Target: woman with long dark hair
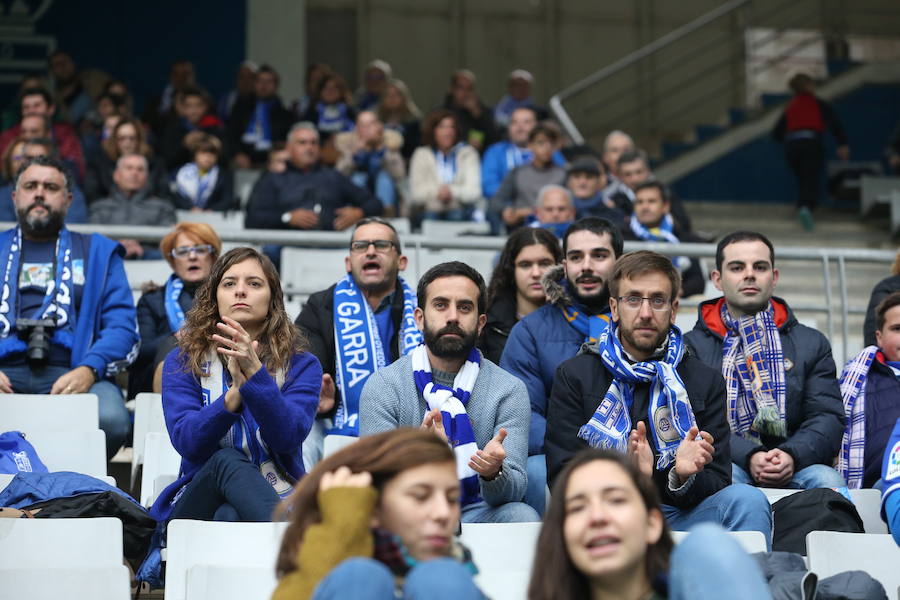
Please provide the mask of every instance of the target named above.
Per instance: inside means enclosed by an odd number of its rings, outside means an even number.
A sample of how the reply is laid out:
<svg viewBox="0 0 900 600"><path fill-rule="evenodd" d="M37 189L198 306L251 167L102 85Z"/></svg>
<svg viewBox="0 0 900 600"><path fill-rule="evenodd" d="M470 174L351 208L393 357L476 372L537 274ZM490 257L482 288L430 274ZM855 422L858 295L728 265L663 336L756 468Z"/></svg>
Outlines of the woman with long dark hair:
<svg viewBox="0 0 900 600"><path fill-rule="evenodd" d="M757 565L723 529L711 524L701 524L676 547L662 512L656 486L638 465L638 441L631 441L630 455L611 450L587 449L574 456L557 478L539 537L528 595L529 600L613 599L618 600L703 600L726 597L743 600L764 600L772 598Z"/></svg>
<svg viewBox="0 0 900 600"><path fill-rule="evenodd" d="M469 552L457 542L454 535L460 516L460 487L453 453L446 441L422 429L404 428L362 438L322 461L299 483L293 495L284 503L278 513L290 519L279 553L276 569L280 581L272 600L364 598L368 599L421 598L459 600L484 598L471 579L475 571Z"/></svg>

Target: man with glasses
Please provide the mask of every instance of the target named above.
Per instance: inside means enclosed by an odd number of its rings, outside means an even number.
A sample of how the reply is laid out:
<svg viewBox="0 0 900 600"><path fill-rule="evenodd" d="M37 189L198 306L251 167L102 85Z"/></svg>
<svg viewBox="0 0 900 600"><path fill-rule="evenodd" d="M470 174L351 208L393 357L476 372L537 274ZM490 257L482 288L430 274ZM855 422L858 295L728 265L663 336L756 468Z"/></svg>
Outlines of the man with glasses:
<svg viewBox="0 0 900 600"><path fill-rule="evenodd" d="M28 160L17 172L13 194L18 226L0 234L0 267L3 271L0 311L0 393L65 394L92 393L99 397L99 426L106 434L108 458L114 455L130 431L130 417L114 377L136 359L139 344L134 304L122 261L123 251L120 245L98 234L88 235L68 231L63 222L72 200L72 181L59 159L40 157Z"/></svg>
<svg viewBox="0 0 900 600"><path fill-rule="evenodd" d="M844 426L844 411L830 344L822 333L799 323L785 301L773 295L780 274L774 266L774 247L765 236L757 232L739 231L728 235L719 242L716 254L716 268L711 274L712 283L724 293L722 297L701 303L697 325L684 338L700 360L723 374L727 388L726 411L731 430L731 456L734 481L766 487L804 489L847 486L843 477L831 466L840 449Z"/></svg>
<svg viewBox="0 0 900 600"><path fill-rule="evenodd" d="M377 217L368 217L356 224L345 263L346 274L340 281L325 290L312 294L295 322L310 341L310 351L319 358L324 371L317 426L304 446L307 457L320 455L321 429L336 434L358 436L359 395L368 375L412 351L423 339L412 316L416 306L416 292L398 274L408 266L397 232L389 222Z"/></svg>
<svg viewBox="0 0 900 600"><path fill-rule="evenodd" d="M644 474L652 477L659 492L664 514L673 530L686 530L699 522L714 521L729 530L753 530L762 532L770 546L772 521L768 500L761 492L747 485L732 485L729 452L730 434L725 412L725 386L721 375L686 351L680 330L674 326L682 277L668 258L655 252L641 251L624 255L616 263L609 282L610 304L613 324L577 356L563 363L557 370L547 411L546 445L548 477L551 482L574 454L586 447L615 449L628 454Z"/></svg>

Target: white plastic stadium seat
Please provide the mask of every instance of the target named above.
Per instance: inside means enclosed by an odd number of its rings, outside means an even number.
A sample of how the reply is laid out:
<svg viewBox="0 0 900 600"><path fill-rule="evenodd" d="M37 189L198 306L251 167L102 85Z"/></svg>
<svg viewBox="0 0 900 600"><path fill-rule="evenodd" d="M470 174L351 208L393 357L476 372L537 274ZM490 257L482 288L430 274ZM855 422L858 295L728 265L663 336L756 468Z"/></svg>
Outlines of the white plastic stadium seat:
<svg viewBox="0 0 900 600"><path fill-rule="evenodd" d="M150 432L145 435L144 456L144 464L141 481L141 492L140 503L147 508L152 505L158 495L164 488L156 488L159 484L166 481L170 483L176 479L180 469L181 457L171 444L168 433Z"/></svg>
<svg viewBox="0 0 900 600"><path fill-rule="evenodd" d="M197 212L180 209L176 211L176 218L178 222L191 222L208 224L216 230L240 230L244 229L244 216L243 212L235 211L225 213L218 211L211 211Z"/></svg>
<svg viewBox="0 0 900 600"><path fill-rule="evenodd" d="M194 597L187 595L189 573L196 565L213 565L218 569L267 569L272 573L284 532L287 526L287 522L261 523L214 522L209 521L173 520L168 524L166 578L166 600L183 600ZM259 589L260 594L254 594L252 598L269 598Z"/></svg>
<svg viewBox="0 0 900 600"><path fill-rule="evenodd" d="M134 424L133 431L133 448L131 470L131 484L133 488L138 468L144 461L145 438L147 433L153 432L162 433L167 432L162 405L161 394L149 393L139 393L135 398Z"/></svg>
<svg viewBox="0 0 900 600"><path fill-rule="evenodd" d="M93 431L99 428L98 397L93 394L54 395L48 394L1 394L0 399L0 430L6 431L38 429L46 431Z"/></svg>
<svg viewBox="0 0 900 600"><path fill-rule="evenodd" d="M200 564L192 567L188 570L186 584L186 597L190 600L268 600L277 585L274 569L272 565L257 567L225 567L218 565Z"/></svg>
<svg viewBox="0 0 900 600"><path fill-rule="evenodd" d="M166 260L125 260L124 265L130 288L136 292L140 291L142 284L152 281L158 285L164 285L166 281L172 273L172 269Z"/></svg>
<svg viewBox="0 0 900 600"><path fill-rule="evenodd" d="M332 454L357 441L359 439L353 436L335 435L326 435L324 438L323 458L330 456Z"/></svg>
<svg viewBox="0 0 900 600"><path fill-rule="evenodd" d="M474 579L477 586L490 600L520 600L527 597L527 592L531 574L530 570L496 571L487 572L481 571Z"/></svg>
<svg viewBox="0 0 900 600"><path fill-rule="evenodd" d="M123 564L112 566L80 568L61 567L19 568L0 567L0 600L55 600L66 597L76 597L94 600L127 600L131 598L129 569Z"/></svg>
<svg viewBox="0 0 900 600"><path fill-rule="evenodd" d="M236 169L234 172L234 193L239 200L241 209L245 208L254 186L264 171L263 169Z"/></svg>
<svg viewBox="0 0 900 600"><path fill-rule="evenodd" d="M476 235L488 235L490 232L490 226L487 222L465 221L460 222L431 220L426 219L422 223L422 235L429 238L441 238L456 237L463 234Z"/></svg>
<svg viewBox="0 0 900 600"><path fill-rule="evenodd" d="M281 276L285 293L289 295L302 294L310 294L328 288L346 274L344 259L350 251L346 248L334 249L319 249L284 247L281 252Z"/></svg>
<svg viewBox="0 0 900 600"><path fill-rule="evenodd" d="M844 571L863 570L882 584L889 594L900 586L900 550L890 534L865 534L826 531L814 531L807 534L806 541L808 562L810 570L816 573L820 580Z"/></svg>
<svg viewBox="0 0 900 600"><path fill-rule="evenodd" d="M99 478L105 478L107 474L106 445L106 437L104 431L97 429L90 431L49 431L32 429L24 433L49 471L70 471L84 474Z"/></svg>
<svg viewBox="0 0 900 600"><path fill-rule="evenodd" d="M771 504L772 504L785 497L796 493L802 490L797 489L781 488L769 488L762 487L757 488L764 493Z"/></svg>
<svg viewBox="0 0 900 600"><path fill-rule="evenodd" d="M744 550L749 554L767 551L765 537L762 532L756 531L728 531L726 533L738 541ZM690 533L685 531L673 531L672 536L675 543L681 542Z"/></svg>
<svg viewBox="0 0 900 600"><path fill-rule="evenodd" d="M864 527L864 532L872 534L885 534L889 532L886 524L881 517L881 491L874 489L855 489L850 491L851 498L859 513L863 521Z"/></svg>
<svg viewBox="0 0 900 600"><path fill-rule="evenodd" d="M536 545L541 526L540 522L533 523L462 523L460 540L472 553L474 562L481 573L531 571Z"/></svg>

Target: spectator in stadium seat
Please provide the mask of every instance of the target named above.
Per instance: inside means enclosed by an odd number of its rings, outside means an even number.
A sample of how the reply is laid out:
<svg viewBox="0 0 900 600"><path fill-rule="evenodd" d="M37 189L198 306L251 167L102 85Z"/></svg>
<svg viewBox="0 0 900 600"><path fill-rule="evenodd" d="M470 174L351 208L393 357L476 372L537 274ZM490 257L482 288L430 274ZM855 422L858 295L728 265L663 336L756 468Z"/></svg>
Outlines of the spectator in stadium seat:
<svg viewBox="0 0 900 600"><path fill-rule="evenodd" d="M85 175L85 163L81 146L76 133L72 126L67 123L52 123L56 108L49 92L43 88L27 88L22 91L20 97L20 112L22 119L18 124L0 134L0 154L2 154L9 144L19 136L51 138L57 146L61 159L71 164L76 178L80 180ZM29 123L28 131L22 131L22 127L26 124L26 117L43 117L47 124L40 127L40 132L35 131L35 125Z"/></svg>
<svg viewBox="0 0 900 600"><path fill-rule="evenodd" d="M248 228L326 230L343 230L349 228L365 216L381 215L383 209L377 199L366 191L356 186L345 176L320 164L319 134L314 124L307 122L301 122L294 125L289 133L287 147L289 158L286 170L281 173L268 173L263 176L254 188L247 209L246 224Z"/></svg>
<svg viewBox="0 0 900 600"><path fill-rule="evenodd" d="M476 91L476 77L472 71L465 69L455 71L450 79L450 86L442 107L453 112L456 116L460 132L460 138L478 151L479 153L497 140L492 112L479 98Z"/></svg>
<svg viewBox="0 0 900 600"><path fill-rule="evenodd" d="M400 152L403 145L402 135L395 131L386 129L374 111L364 110L357 115L355 130L351 132L340 133L334 136L335 147L339 154L335 169L347 176L358 186L375 195L381 203L387 216L397 216L398 187L405 174L405 164Z"/></svg>
<svg viewBox="0 0 900 600"><path fill-rule="evenodd" d="M12 197L14 186L13 182L18 169L28 160L41 156L58 158L55 146L51 140L46 138L35 138L31 139L19 138L8 146L3 159L3 174L4 180L10 182L0 188L0 221L12 222L17 220L15 205ZM73 180L72 184L72 202L65 216L65 224L88 223L88 214L84 194Z"/></svg>
<svg viewBox="0 0 900 600"><path fill-rule="evenodd" d="M354 101L356 108L361 111L366 110L375 109L379 103L385 90L388 81L392 78L393 74L391 66L385 60L375 59L368 63L363 74L363 84L357 92Z"/></svg>
<svg viewBox="0 0 900 600"><path fill-rule="evenodd" d="M352 236L348 255L345 259L346 274L340 281L326 289L310 295L295 323L309 340L310 350L319 360L323 367L322 393L318 412L321 417L305 448L309 464L314 464L321 457L323 432L357 436L359 429L359 398L367 376L407 354L421 342L421 334L416 326L413 314L416 304L415 290L399 275L408 266L398 234L390 222L372 216L358 222ZM335 316L346 323L345 327L335 329ZM361 354L353 348L364 348L372 350Z"/></svg>
<svg viewBox="0 0 900 600"><path fill-rule="evenodd" d="M608 134L604 140L602 150L602 161L608 175L609 183L612 184L618 181L618 162L619 158L623 153L635 151L635 145L633 140L630 135L620 130L613 130Z"/></svg>
<svg viewBox="0 0 900 600"><path fill-rule="evenodd" d="M884 454L882 469L882 518L886 523L896 543L900 546L900 493L897 493L900 488L900 419L897 420Z"/></svg>
<svg viewBox="0 0 900 600"><path fill-rule="evenodd" d="M715 269L711 274L712 283L723 293L722 297L700 303L696 327L684 337L697 358L724 375L727 393L726 411L731 430L731 461L734 481L767 487L804 489L847 486L844 479L831 465L840 448L845 421L830 343L820 332L799 323L785 301L773 295L778 279L773 246L765 236L757 232L737 231L726 236L718 243Z"/></svg>
<svg viewBox="0 0 900 600"><path fill-rule="evenodd" d="M425 117L422 130L423 145L414 152L410 161L409 174L411 211L425 219L456 221L469 220L472 216L475 203L481 198L480 169L477 151L462 140L459 121L454 113L445 109L435 109Z"/></svg>
<svg viewBox="0 0 900 600"><path fill-rule="evenodd" d="M723 589L729 589L729 596L743 600L766 600L772 597L757 563L731 538L718 527L708 524L696 528L686 539L675 546L654 484L631 458L615 451L590 449L578 453L560 474L554 488L556 500L547 512L538 540L527 600L554 600L560 598L615 598L621 600L708 600L721 597Z"/></svg>
<svg viewBox="0 0 900 600"><path fill-rule="evenodd" d="M72 57L68 52L58 50L49 55L48 61L49 70L54 83L56 100L55 104L59 107L62 119L76 126L93 108L93 101L82 85L80 74Z"/></svg>
<svg viewBox="0 0 900 600"><path fill-rule="evenodd" d="M206 91L196 86L185 86L175 93L175 113L166 119L159 141L158 153L168 171L172 172L191 160L191 153L189 149L195 138L204 133L211 134L222 140L226 139L224 126L213 111L212 103Z"/></svg>
<svg viewBox="0 0 900 600"><path fill-rule="evenodd" d="M494 121L498 129L506 130L510 123L512 114L516 109L526 107L533 109L536 114L540 110L539 118L547 118L546 110L537 108L531 95L532 91L533 77L531 73L523 69L516 69L509 73L507 81L507 92L498 102L493 111Z"/></svg>
<svg viewBox="0 0 900 600"><path fill-rule="evenodd" d="M549 184L539 190L533 220L528 224L532 228L542 228L550 231L560 240L567 229L575 220L576 213L571 192L561 185Z"/></svg>
<svg viewBox="0 0 900 600"><path fill-rule="evenodd" d="M170 194L169 176L162 162L154 158L153 151L147 141L146 129L138 119L120 119L113 128L109 137L102 142L101 150L90 157L85 178L85 194L89 202L109 196L115 185L113 177L118 159L123 155L137 153L146 157L150 166L149 180L152 194L167 198Z"/></svg>
<svg viewBox="0 0 900 600"><path fill-rule="evenodd" d="M528 148L532 155L530 162L514 168L507 173L497 192L491 199L490 212L495 215L499 214L503 222L509 230L522 225L534 213L540 189L551 184L563 184L565 180L565 169L553 163L553 154L557 151L560 140L559 131L554 127L544 124L537 124L528 135Z"/></svg>
<svg viewBox="0 0 900 600"><path fill-rule="evenodd" d="M648 156L641 149L630 152L626 152L620 155L617 170L619 181L613 190L611 185L606 191L608 198L615 203L616 207L629 218L633 214L634 190L638 185L646 181L656 179L650 168ZM673 218L683 232L692 231L690 218L681 200L667 188L667 194L670 204L670 211Z"/></svg>
<svg viewBox="0 0 900 600"><path fill-rule="evenodd" d="M175 223L175 209L171 201L153 195L148 186L148 162L145 156L138 154L127 154L119 157L113 176L114 186L110 195L91 204L89 208L91 223L107 225L130 225L169 226ZM152 244L139 242L133 239L122 239L118 241L125 247L125 258L150 259L161 258L159 252Z"/></svg>
<svg viewBox="0 0 900 600"><path fill-rule="evenodd" d="M548 481L553 481L568 461L580 450L587 447L630 451L644 473L651 475L662 500L662 512L672 529L685 530L701 522L714 522L730 530L759 530L771 546L772 518L768 500L762 492L748 485L731 485L730 432L725 407L726 391L722 376L686 350L680 330L674 324L679 301L680 274L668 258L652 251L637 251L622 256L616 263L609 281L612 324L580 354L562 363L556 372L547 408L546 447Z"/></svg>
<svg viewBox="0 0 900 600"><path fill-rule="evenodd" d="M283 106L278 90L280 79L278 74L270 65L261 65L256 73L252 95L242 97L235 101L227 127L227 134L230 147L234 149L233 161L235 168L249 168L259 166L266 162L268 152L274 143L285 141L288 132L295 119L294 114Z"/></svg>
<svg viewBox="0 0 900 600"><path fill-rule="evenodd" d="M575 356L585 342L596 341L610 322L607 283L615 262L623 250L622 234L615 225L603 219L587 218L575 222L564 234L562 244L563 259L561 266L548 270L542 280L547 303L519 321L512 329L501 358L501 367L521 380L525 385L530 399L531 413L528 448L528 487L526 502L543 514L546 485L546 465L544 450L547 408L557 367L565 360Z"/></svg>
<svg viewBox="0 0 900 600"><path fill-rule="evenodd" d="M386 129L395 131L403 136L403 146L401 152L404 159L408 161L421 141L421 112L415 103L407 86L403 81L396 79L391 79L386 85L379 104L376 110L378 116L384 124Z"/></svg>
<svg viewBox="0 0 900 600"><path fill-rule="evenodd" d="M140 352L131 370L129 381L129 398L141 392L161 392L161 386L154 386L153 375L168 353L176 346L186 314L192 308L198 287L206 280L216 259L221 253L221 240L213 229L205 223L182 222L177 224L160 242L159 248L162 255L172 268L173 273L162 286L153 285L143 293L137 304L137 318L141 341Z"/></svg>
<svg viewBox="0 0 900 600"><path fill-rule="evenodd" d="M470 266L457 261L440 264L428 270L418 282L415 321L425 341L393 364L377 371L366 381L360 399L360 435L365 436L406 426L421 426L434 432L451 443L457 458L457 473L461 486L462 522L526 522L539 520L538 513L522 501L526 486L525 464L527 455L528 406L527 393L522 383L482 356L475 346L485 322L485 287L481 275Z"/></svg>
<svg viewBox="0 0 900 600"><path fill-rule="evenodd" d="M317 127L323 146L335 134L353 129L356 115L356 111L352 104L350 92L346 82L342 76L330 72L323 77L318 95L317 102L309 107L301 117L301 121L311 122Z"/></svg>
<svg viewBox="0 0 900 600"><path fill-rule="evenodd" d="M877 328L876 311L877 306L889 295L894 292L900 291L900 251L899 249L891 268L891 275L877 283L872 290L864 321L864 345L869 346L874 345L876 341L875 333Z"/></svg>
<svg viewBox="0 0 900 600"><path fill-rule="evenodd" d="M592 216L606 219L614 223L624 230L626 217L606 195L607 179L602 162L590 157L585 157L573 161L566 170L566 186L572 193L576 211L576 218L582 218Z"/></svg>
<svg viewBox="0 0 900 600"><path fill-rule="evenodd" d="M324 460L300 482L290 500L278 514L290 520L280 547L276 568L279 581L272 600L368 598L426 598L440 600L480 600L484 597L471 580L475 570L470 552L461 545L455 535L460 515L460 488L454 454L445 441L429 433L408 427L364 438Z"/></svg>
<svg viewBox="0 0 900 600"><path fill-rule="evenodd" d="M163 369L163 409L171 442L182 458L179 479L166 488L151 507L151 515L160 522L176 519L235 521L270 521L278 502L292 491L294 485L304 474L301 446L313 422L319 394L321 368L315 357L306 350L307 344L284 310L283 295L277 272L269 259L252 248L238 247L224 254L214 265L208 279L197 291L194 308L188 313L177 348L167 355Z"/></svg>
<svg viewBox="0 0 900 600"><path fill-rule="evenodd" d="M703 241L688 232L681 231L674 221L670 212L671 205L666 187L656 180L649 180L639 184L635 188L634 211L630 219L629 227L625 232L625 239L640 241L675 243L698 243ZM706 281L698 259L684 256L678 256L671 259L682 275L681 298L703 293Z"/></svg>
<svg viewBox="0 0 900 600"><path fill-rule="evenodd" d="M550 268L560 263L562 256L559 242L553 234L542 228L522 228L510 234L502 250L488 287L487 318L479 343L479 348L487 359L498 365L511 330L519 320L532 313L546 303L546 297L541 281L543 274Z"/></svg>
<svg viewBox="0 0 900 600"><path fill-rule="evenodd" d="M177 172L174 179L175 195L175 204L177 208L196 212L211 211L230 211L238 208L234 191L234 176L232 171L224 166L220 160L222 145L219 139L209 134L202 134L191 139L190 149L193 154L193 161L182 166Z"/></svg>
<svg viewBox="0 0 900 600"><path fill-rule="evenodd" d="M150 99L140 119L149 125L150 129L157 137L161 136L167 121L177 116L177 94L183 89L196 86L194 65L190 61L183 59L177 59L170 64L167 84L160 95Z"/></svg>
<svg viewBox="0 0 900 600"><path fill-rule="evenodd" d="M326 76L334 72L329 65L322 63L309 63L305 72L305 78L304 95L297 99L292 106L294 112L299 116L304 115L310 106L314 106L318 103L319 99L320 90Z"/></svg>
<svg viewBox="0 0 900 600"><path fill-rule="evenodd" d="M528 146L529 135L538 122L536 110L528 106L514 109L509 117L508 128L508 140L501 140L488 147L484 153L482 161L482 191L485 198L492 198L496 193L508 172L514 168L532 162L532 153ZM560 152L556 151L553 155L553 163L560 166L565 165L565 160Z"/></svg>
<svg viewBox="0 0 900 600"><path fill-rule="evenodd" d="M66 212L71 204L71 179L59 159L40 157L27 161L17 173L13 196L17 212L18 227L5 232L0 243L0 260L8 273L19 273L13 279L4 278L0 311L0 392L56 394L95 393L99 399L99 426L106 434L108 459L117 452L130 430L130 416L124 405L122 394L112 379L133 361L138 351L138 339L133 299L122 261L123 249L115 242L97 234L89 235L69 231L63 224ZM50 344L45 353L27 351L32 339L39 341L43 337L25 320L55 320L55 326L48 327L43 338Z"/></svg>
<svg viewBox="0 0 900 600"><path fill-rule="evenodd" d="M244 60L238 67L235 79L235 87L220 99L217 108L218 115L222 121L228 123L231 119L234 106L240 101L245 101L253 97L255 93L255 86L256 78L259 67L256 63L250 60Z"/></svg>
<svg viewBox="0 0 900 600"><path fill-rule="evenodd" d="M885 453L891 429L900 417L900 318L900 292L894 292L883 299L876 308L877 327L875 344L865 348L847 363L840 377L840 388L844 407L845 425L837 467L850 488L865 488L876 487L881 474L882 458Z"/></svg>

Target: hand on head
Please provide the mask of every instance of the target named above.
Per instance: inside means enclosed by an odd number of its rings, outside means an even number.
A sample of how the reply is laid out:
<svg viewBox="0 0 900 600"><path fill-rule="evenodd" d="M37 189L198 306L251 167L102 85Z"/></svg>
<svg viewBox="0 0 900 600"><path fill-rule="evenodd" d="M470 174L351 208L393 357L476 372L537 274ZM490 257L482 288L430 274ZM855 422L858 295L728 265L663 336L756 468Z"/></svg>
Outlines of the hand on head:
<svg viewBox="0 0 900 600"><path fill-rule="evenodd" d="M356 488L362 488L371 486L372 482L371 474L367 472L353 473L348 466L340 466L335 471L323 473L319 486L320 492L333 488L343 487Z"/></svg>

